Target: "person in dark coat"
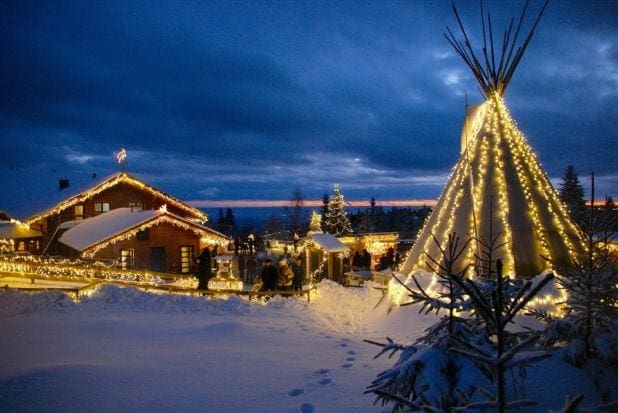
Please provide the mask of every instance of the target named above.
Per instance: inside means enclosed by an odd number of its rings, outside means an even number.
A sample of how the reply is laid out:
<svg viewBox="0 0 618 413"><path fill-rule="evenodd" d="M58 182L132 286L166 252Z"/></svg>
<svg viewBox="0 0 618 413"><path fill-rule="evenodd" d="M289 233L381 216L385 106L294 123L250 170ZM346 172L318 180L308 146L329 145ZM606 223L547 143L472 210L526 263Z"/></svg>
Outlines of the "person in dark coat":
<svg viewBox="0 0 618 413"><path fill-rule="evenodd" d="M368 249L363 249L363 251L361 263L363 269L367 270L371 270L371 254L366 250Z"/></svg>
<svg viewBox="0 0 618 413"><path fill-rule="evenodd" d="M262 262L262 266L263 265L261 274L262 280L262 286L261 291L273 291L277 289L277 283L278 273L276 268L272 264L272 260L268 258Z"/></svg>
<svg viewBox="0 0 618 413"><path fill-rule="evenodd" d="M303 270L303 262L299 255L293 262L291 268L293 272L293 282L292 287L294 291L302 290L302 286L304 277Z"/></svg>
<svg viewBox="0 0 618 413"><path fill-rule="evenodd" d="M358 251L356 251L353 256L352 263L352 271L356 271L363 268L363 259L361 255Z"/></svg>
<svg viewBox="0 0 618 413"><path fill-rule="evenodd" d="M247 261L246 263L247 279L248 283L252 283L251 284L255 283L256 278L257 274L257 263L254 257L250 256Z"/></svg>
<svg viewBox="0 0 618 413"><path fill-rule="evenodd" d="M199 279L198 289L204 290L208 290L208 282L212 275L211 270L211 255L210 250L207 246L198 257L198 281Z"/></svg>

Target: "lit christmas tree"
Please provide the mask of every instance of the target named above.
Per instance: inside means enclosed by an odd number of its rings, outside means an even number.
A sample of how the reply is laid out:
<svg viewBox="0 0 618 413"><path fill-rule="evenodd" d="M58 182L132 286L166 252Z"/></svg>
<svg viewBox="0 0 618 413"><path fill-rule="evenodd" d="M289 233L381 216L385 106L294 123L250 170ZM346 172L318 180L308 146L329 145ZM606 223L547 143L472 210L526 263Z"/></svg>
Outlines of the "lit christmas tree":
<svg viewBox="0 0 618 413"><path fill-rule="evenodd" d="M333 188L333 193L330 197L328 204L328 209L325 216L324 215L323 229L327 232L337 236L342 235L349 234L353 232L350 221L348 217L347 210L345 205L344 198L340 191L338 183Z"/></svg>
<svg viewBox="0 0 618 413"><path fill-rule="evenodd" d="M321 226L322 215L317 213L313 210L309 226L309 230L308 232L309 234L316 233L322 233Z"/></svg>

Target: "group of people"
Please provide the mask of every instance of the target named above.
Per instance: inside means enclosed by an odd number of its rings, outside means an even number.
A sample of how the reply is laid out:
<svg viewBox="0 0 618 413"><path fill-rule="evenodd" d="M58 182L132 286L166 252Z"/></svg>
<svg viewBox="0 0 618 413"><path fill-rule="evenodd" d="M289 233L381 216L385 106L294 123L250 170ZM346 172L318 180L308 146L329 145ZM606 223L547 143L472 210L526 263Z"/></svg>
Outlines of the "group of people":
<svg viewBox="0 0 618 413"><path fill-rule="evenodd" d="M257 256L253 255L247 257L239 256L235 256L238 260L238 272L240 277L244 283L252 284L258 282L261 277L263 291L288 290L292 290L297 291L302 289L304 274L304 269L302 257L300 256L293 257L285 250L283 255L279 259L278 266L273 265L273 260L267 256L262 261L262 266L259 276L258 273L259 262ZM199 283L197 288L201 290L208 290L208 281L213 277L213 262L214 256L209 247L205 247L197 258L197 276Z"/></svg>
<svg viewBox="0 0 618 413"><path fill-rule="evenodd" d="M273 264L272 259L267 257L262 262L262 269L261 274L262 284L261 291L297 291L301 290L304 276L303 271L303 262L300 256L291 259L285 256L279 260L277 269Z"/></svg>
<svg viewBox="0 0 618 413"><path fill-rule="evenodd" d="M392 247L386 250L380 257L375 266L372 266L372 258L370 253L365 248L361 252L352 250L349 257L348 266L353 271L369 271L373 270L380 271L385 270L389 268L394 269L399 262L400 258L398 252Z"/></svg>
<svg viewBox="0 0 618 413"><path fill-rule="evenodd" d="M400 258L399 253L393 248L389 248L386 252L382 254L380 258L376 270L380 271L388 269L395 269L399 262Z"/></svg>
<svg viewBox="0 0 618 413"><path fill-rule="evenodd" d="M365 249L361 252L352 249L350 255L349 265L352 271L367 271L371 269L371 254Z"/></svg>

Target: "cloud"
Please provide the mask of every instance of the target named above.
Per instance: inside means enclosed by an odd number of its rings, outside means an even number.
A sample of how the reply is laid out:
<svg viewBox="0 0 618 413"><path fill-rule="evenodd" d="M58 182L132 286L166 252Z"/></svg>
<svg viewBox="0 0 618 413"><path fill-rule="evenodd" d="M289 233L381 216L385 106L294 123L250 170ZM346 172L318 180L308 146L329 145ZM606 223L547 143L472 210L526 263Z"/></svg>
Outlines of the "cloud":
<svg viewBox="0 0 618 413"><path fill-rule="evenodd" d="M8 179L17 168L32 177L42 170L62 174L105 175L119 170L113 154L123 146L128 150L127 170L181 198L280 199L299 186L318 199L337 180L352 198L403 198L438 197L442 181L459 156L459 137L465 102L481 100L474 78L442 36L446 26L457 28L448 4L426 2L404 3L393 2L253 3L156 3L156 7L140 2L105 3L95 7L81 2L47 2L39 4L12 1L0 3L0 35L3 41L0 87L5 92L0 103L0 143L1 179ZM570 2L559 5L551 4L504 98L551 176L559 176L566 165L575 164L583 170L594 168L603 176L612 176L618 116L614 108L617 88L616 2ZM519 4L488 1L497 27L519 13ZM478 9L457 4L473 42L479 39Z"/></svg>

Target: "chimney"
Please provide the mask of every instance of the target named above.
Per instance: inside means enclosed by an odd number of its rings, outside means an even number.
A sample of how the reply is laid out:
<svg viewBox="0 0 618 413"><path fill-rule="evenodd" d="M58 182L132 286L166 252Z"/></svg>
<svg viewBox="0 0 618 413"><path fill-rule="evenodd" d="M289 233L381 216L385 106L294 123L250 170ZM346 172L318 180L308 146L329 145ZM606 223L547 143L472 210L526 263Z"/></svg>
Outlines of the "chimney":
<svg viewBox="0 0 618 413"><path fill-rule="evenodd" d="M59 181L59 191L63 190L64 189L69 187L69 179L65 178L60 178Z"/></svg>

